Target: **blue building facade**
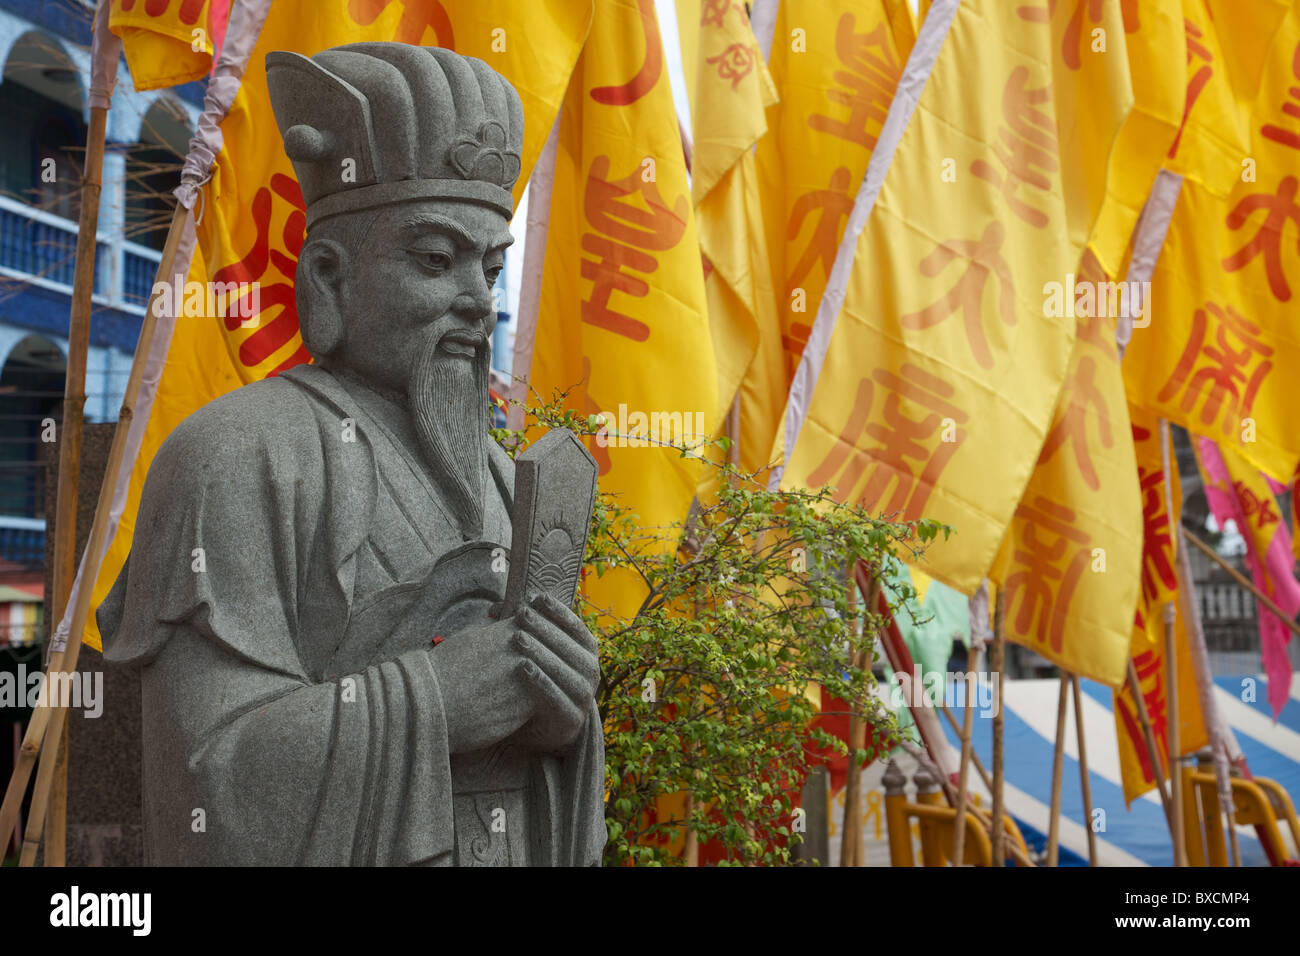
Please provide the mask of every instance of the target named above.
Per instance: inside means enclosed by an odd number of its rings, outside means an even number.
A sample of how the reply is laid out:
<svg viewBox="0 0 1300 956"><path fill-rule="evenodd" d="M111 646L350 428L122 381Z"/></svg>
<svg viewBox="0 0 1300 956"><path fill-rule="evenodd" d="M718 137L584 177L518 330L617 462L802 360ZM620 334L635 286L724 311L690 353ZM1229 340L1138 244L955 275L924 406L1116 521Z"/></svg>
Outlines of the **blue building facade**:
<svg viewBox="0 0 1300 956"><path fill-rule="evenodd" d="M43 565L45 528L45 445L61 415L88 110L89 50L94 3L89 0L0 0L0 257L0 587L30 576ZM94 296L87 367L85 419L90 423L116 421L172 207L170 195L201 107L203 88L197 83L165 91L137 92L123 61L109 116L101 192Z"/></svg>

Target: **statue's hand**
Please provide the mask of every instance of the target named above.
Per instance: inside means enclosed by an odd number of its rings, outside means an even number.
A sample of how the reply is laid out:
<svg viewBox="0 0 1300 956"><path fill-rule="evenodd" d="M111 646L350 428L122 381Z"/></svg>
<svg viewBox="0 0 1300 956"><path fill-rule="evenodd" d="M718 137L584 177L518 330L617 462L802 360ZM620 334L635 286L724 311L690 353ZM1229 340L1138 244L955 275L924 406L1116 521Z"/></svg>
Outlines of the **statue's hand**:
<svg viewBox="0 0 1300 956"><path fill-rule="evenodd" d="M530 692L535 705L534 713L519 735L519 741L528 748L539 751L558 751L573 742L590 710L600 679L597 642L581 618L570 609L548 595L542 594L532 599L514 620L524 622L520 645L526 656L538 665L539 670L530 676Z"/></svg>
<svg viewBox="0 0 1300 956"><path fill-rule="evenodd" d="M438 675L451 753L471 752L498 743L523 728L520 742L537 750L557 750L572 741L580 729L600 678L595 640L577 615L547 596L539 596L510 618L458 632L429 652Z"/></svg>

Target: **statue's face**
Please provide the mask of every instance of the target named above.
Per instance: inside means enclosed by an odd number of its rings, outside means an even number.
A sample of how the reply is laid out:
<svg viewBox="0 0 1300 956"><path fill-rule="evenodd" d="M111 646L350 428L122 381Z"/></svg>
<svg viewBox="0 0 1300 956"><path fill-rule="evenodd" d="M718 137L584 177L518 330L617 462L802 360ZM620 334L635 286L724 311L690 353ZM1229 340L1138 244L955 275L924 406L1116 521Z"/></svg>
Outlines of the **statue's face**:
<svg viewBox="0 0 1300 956"><path fill-rule="evenodd" d="M480 362L486 372L490 336L496 319L491 290L503 264L504 249L512 242L507 221L500 213L474 203L428 200L384 207L376 212L362 241L353 249L353 259L340 288L344 337L338 361L378 386L405 392L414 364L432 349L440 359Z"/></svg>
<svg viewBox="0 0 1300 956"><path fill-rule="evenodd" d="M511 238L505 217L489 208L470 203L427 200L388 206L343 226L365 232L340 244L319 243L320 254L305 248L307 286L322 299L311 306L313 310L329 301L341 325L342 341L327 354L330 366L339 366L405 404L427 465L447 498L466 540L475 540L482 531L487 474L489 342L496 316L491 292ZM351 250L341 262L343 244Z"/></svg>

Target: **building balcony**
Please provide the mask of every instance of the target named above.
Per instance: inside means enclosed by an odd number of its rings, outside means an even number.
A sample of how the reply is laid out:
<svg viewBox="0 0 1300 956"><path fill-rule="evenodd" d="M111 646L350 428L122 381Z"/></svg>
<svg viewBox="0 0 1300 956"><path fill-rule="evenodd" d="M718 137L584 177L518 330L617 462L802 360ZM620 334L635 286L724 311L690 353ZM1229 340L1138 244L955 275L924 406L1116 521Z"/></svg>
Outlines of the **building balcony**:
<svg viewBox="0 0 1300 956"><path fill-rule="evenodd" d="M77 223L0 195L0 276L70 295L72 290L78 227ZM162 253L130 241L101 234L97 242L94 299L95 304L143 316ZM119 268L112 253L113 244L122 249Z"/></svg>

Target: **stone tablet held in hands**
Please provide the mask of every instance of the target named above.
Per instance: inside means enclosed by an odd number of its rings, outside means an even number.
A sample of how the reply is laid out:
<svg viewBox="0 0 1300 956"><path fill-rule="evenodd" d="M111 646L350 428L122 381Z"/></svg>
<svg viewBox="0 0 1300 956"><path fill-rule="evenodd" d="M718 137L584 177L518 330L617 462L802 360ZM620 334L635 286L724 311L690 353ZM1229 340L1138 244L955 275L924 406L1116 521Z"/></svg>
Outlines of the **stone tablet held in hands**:
<svg viewBox="0 0 1300 956"><path fill-rule="evenodd" d="M504 614L509 615L538 593L547 593L568 608L575 600L597 485L598 465L579 439L568 429L558 428L551 431L515 459L515 499L512 517L512 545Z"/></svg>

